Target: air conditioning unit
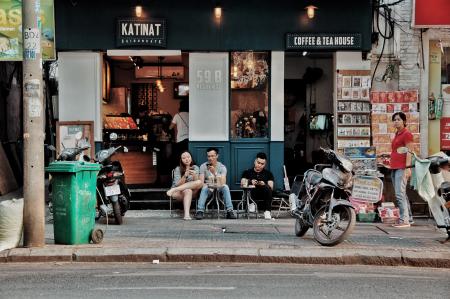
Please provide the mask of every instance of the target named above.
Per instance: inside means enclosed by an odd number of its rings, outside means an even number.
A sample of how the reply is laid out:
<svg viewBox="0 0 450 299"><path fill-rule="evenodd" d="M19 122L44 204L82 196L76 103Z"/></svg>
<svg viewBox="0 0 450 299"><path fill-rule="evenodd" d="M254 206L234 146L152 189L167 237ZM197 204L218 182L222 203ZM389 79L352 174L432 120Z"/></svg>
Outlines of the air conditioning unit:
<svg viewBox="0 0 450 299"><path fill-rule="evenodd" d="M138 78L159 78L160 76L165 79L174 79L183 80L184 78L184 66L162 66L161 69L161 75L159 74L160 68L159 66L144 66L140 68L135 67L135 77Z"/></svg>

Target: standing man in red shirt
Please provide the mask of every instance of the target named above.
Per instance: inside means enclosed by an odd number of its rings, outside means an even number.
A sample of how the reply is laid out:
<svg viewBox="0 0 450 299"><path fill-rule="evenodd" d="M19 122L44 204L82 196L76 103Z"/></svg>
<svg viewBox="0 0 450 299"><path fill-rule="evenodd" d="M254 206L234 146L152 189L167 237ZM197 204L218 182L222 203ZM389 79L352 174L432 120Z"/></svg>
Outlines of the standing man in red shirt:
<svg viewBox="0 0 450 299"><path fill-rule="evenodd" d="M394 227L410 227L412 220L412 214L409 201L406 194L406 188L407 182L411 174L411 168L405 168L411 165L411 153L400 154L396 151L400 147L406 147L412 152L412 146L413 136L406 127L406 115L402 112L397 112L392 115L392 120L397 131L392 142L391 162L390 164L392 171L391 177L400 214L399 223L395 224Z"/></svg>

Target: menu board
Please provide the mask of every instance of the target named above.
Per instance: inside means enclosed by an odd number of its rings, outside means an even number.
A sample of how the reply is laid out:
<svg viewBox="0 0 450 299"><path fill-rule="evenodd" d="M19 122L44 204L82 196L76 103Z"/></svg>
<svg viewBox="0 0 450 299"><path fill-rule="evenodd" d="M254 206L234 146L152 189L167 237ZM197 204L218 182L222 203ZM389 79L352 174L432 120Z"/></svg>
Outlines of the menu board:
<svg viewBox="0 0 450 299"><path fill-rule="evenodd" d="M392 121L392 115L396 112L404 112L407 118L407 128L413 135L413 151L419 154L420 150L419 110L418 107L418 90L406 90L404 91L371 91L370 96L372 107L372 113L371 117L372 121L372 143L377 149L377 154L390 153L391 151L391 142L395 136L396 129L395 128Z"/></svg>

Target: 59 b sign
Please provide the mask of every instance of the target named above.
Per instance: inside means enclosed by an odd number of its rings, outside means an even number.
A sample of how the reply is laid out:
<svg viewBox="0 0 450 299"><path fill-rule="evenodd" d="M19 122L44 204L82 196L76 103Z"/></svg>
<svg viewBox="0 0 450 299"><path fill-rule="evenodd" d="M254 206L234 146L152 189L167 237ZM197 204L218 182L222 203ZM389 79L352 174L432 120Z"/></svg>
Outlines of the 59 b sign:
<svg viewBox="0 0 450 299"><path fill-rule="evenodd" d="M222 71L223 70L218 70L200 69L196 71L196 85L197 89L202 90L214 90L221 89L223 80Z"/></svg>

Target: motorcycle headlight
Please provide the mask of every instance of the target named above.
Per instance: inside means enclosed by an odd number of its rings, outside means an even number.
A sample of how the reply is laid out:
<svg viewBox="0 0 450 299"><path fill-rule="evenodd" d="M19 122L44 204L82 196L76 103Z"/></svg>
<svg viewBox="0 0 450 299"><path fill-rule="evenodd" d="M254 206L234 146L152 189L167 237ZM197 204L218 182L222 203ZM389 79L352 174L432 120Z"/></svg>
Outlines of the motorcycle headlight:
<svg viewBox="0 0 450 299"><path fill-rule="evenodd" d="M351 184L351 174L349 173L344 173L341 171L336 169L331 168L327 168L322 171L323 176L323 180L324 179L341 188L347 188L347 184Z"/></svg>
<svg viewBox="0 0 450 299"><path fill-rule="evenodd" d="M109 155L108 150L103 150L99 152L98 155L97 160L101 163L106 159L107 159Z"/></svg>

